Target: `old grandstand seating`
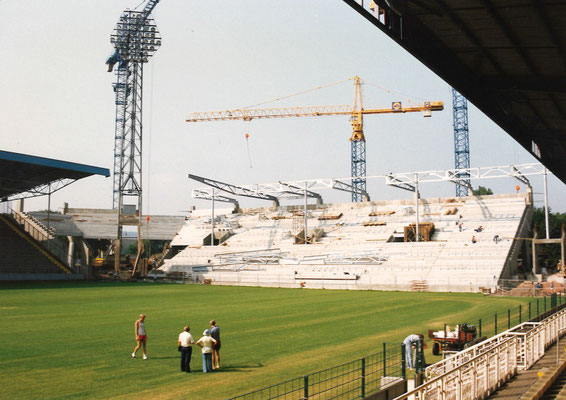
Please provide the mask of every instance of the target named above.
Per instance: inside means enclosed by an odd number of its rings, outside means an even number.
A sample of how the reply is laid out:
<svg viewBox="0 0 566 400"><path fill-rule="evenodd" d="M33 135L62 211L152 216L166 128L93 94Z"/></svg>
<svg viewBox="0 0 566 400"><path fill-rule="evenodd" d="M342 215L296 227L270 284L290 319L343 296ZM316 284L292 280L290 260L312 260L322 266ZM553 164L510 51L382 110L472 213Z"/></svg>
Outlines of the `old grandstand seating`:
<svg viewBox="0 0 566 400"><path fill-rule="evenodd" d="M50 252L34 239L24 230L8 215L0 215L0 253L2 257L0 264L0 280L15 280L38 279L44 280L55 279L68 279L72 278L76 279L78 274L73 274L71 270L61 262Z"/></svg>
<svg viewBox="0 0 566 400"><path fill-rule="evenodd" d="M302 207L281 207L277 209L249 209L233 215L232 210L216 210L215 227L230 232L231 236L221 245L212 247L204 244L204 238L210 235L210 210L201 210L192 215L172 242L178 253L164 264L163 271L183 271L192 279L208 279L217 284L299 287L332 287L337 288L406 290L416 287L439 290L477 291L481 287L494 287L498 280L514 275L518 250L514 240L527 226L531 208L526 193L477 197L423 199L419 209L421 223L432 222L435 228L431 242L403 242L403 229L416 220L414 204L408 200L336 204L309 206L308 213L309 237L311 230L322 229L325 235L310 245L295 245L297 225L302 229ZM496 235L503 239L497 243L492 239ZM472 235L476 237L477 243L472 243ZM484 230L475 232L481 225ZM458 229L461 222L464 230Z"/></svg>

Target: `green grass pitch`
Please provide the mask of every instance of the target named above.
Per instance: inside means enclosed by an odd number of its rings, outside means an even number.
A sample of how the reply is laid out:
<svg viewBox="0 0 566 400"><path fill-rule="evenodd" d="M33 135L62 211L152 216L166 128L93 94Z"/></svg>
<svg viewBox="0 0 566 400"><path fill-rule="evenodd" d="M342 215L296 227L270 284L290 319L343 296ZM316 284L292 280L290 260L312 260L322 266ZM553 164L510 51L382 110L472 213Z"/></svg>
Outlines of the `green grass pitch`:
<svg viewBox="0 0 566 400"><path fill-rule="evenodd" d="M478 318L484 318L484 330L493 329L493 313L501 313L500 331L506 329L507 307L516 309L529 300L522 298L497 298L471 294L286 289L139 283L16 283L0 285L0 342L2 347L0 361L1 399L22 399L121 398L126 399L153 398L222 399L350 361L380 351L382 342L400 342L407 334L422 332L430 328L441 329L444 323L477 322ZM189 324L196 341L211 319L216 319L222 332L221 371L203 375L200 349L195 347L191 364L193 374L180 373L177 337L185 324ZM130 355L134 346L133 324L141 312L146 314L149 360L131 359ZM527 313L523 305L523 320Z"/></svg>

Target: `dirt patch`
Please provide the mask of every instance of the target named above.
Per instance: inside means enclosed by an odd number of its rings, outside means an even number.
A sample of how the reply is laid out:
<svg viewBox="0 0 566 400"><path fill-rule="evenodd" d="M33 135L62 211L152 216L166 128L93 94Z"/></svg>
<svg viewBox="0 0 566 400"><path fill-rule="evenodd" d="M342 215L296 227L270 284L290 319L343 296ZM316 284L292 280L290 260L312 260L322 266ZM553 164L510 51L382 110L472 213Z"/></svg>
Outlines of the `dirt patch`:
<svg viewBox="0 0 566 400"><path fill-rule="evenodd" d="M506 296L519 297L544 296L548 296L555 293L564 293L564 286L562 283L554 282L540 282L524 281L515 288L504 292L499 290L496 294L500 295L505 294Z"/></svg>

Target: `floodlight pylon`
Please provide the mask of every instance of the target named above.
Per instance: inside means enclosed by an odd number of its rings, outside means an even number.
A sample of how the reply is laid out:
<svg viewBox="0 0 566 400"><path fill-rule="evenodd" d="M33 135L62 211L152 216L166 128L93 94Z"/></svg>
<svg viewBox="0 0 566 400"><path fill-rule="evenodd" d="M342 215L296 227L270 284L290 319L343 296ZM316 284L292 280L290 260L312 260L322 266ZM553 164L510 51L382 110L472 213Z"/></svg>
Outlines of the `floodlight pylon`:
<svg viewBox="0 0 566 400"><path fill-rule="evenodd" d="M161 38L154 21L150 14L160 0L149 0L142 12L127 10L122 13L112 34L110 40L115 49L114 53L106 62L110 73L116 64L116 81L113 85L116 106L113 177L113 208L117 211L118 217L117 239L114 250L115 256L115 272L118 272L121 249L122 229L124 225L130 225L137 226L138 234L138 252L134 268L135 273L142 251L143 246L141 241L142 191L142 145L143 73L143 66L161 45ZM136 207L135 215L124 215L124 207L126 196Z"/></svg>

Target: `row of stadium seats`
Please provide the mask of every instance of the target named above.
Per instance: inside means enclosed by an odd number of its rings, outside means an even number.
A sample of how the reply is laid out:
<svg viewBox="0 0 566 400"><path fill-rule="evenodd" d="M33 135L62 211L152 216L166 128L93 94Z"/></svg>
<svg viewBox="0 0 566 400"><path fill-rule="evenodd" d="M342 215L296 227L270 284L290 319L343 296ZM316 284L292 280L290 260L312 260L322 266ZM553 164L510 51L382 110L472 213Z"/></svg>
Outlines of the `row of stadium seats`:
<svg viewBox="0 0 566 400"><path fill-rule="evenodd" d="M203 212L189 219L171 244L182 250L165 264L161 269L192 271L192 267L208 267L202 276L219 283L225 283L226 271L220 281L215 270L222 253L235 253L270 249L281 253L280 263L262 265L260 269L252 262L247 264L256 269L248 272L240 265L233 265L234 273L242 280L247 281L247 274L255 275L249 280L261 284L263 275L267 284L269 274L274 273L298 284L297 276L315 272L323 281L324 274L314 270L316 264L329 263L327 280L335 279L335 272L345 268L359 276L354 282L343 283L349 288L370 284L375 287L388 288L408 288L415 279L439 282L449 281L465 288L481 286L493 281L493 276L500 277L527 206L527 196L522 194L460 198L456 199L423 199L420 208L420 222L433 222L436 230L430 242L402 243L404 227L415 222L414 204L409 201L354 203L310 206L307 214L309 235L317 228L325 233L316 243L308 245L295 244L295 237L303 228L303 209L284 207L277 210L263 209L244 210L241 214L217 214L217 227L230 226L231 236L220 246L203 246L203 241L210 233L210 218ZM374 261L366 260L364 265L344 265L352 262L352 256L361 252L371 253ZM370 221L384 223L378 226L363 226ZM309 285L315 286L317 279L309 279ZM503 240L496 242L492 239L496 235ZM473 230L481 226L483 230L479 233ZM395 272L386 276L385 271ZM342 254L342 260L335 254Z"/></svg>
<svg viewBox="0 0 566 400"><path fill-rule="evenodd" d="M0 254L2 254L3 259L0 265L0 279L2 275L11 274L43 274L62 273L61 269L47 258L44 254L38 250L14 230L6 220L7 216L0 217Z"/></svg>

